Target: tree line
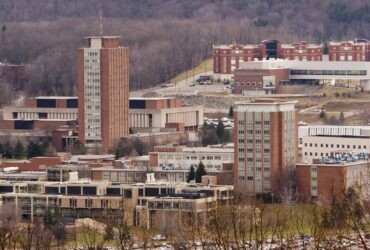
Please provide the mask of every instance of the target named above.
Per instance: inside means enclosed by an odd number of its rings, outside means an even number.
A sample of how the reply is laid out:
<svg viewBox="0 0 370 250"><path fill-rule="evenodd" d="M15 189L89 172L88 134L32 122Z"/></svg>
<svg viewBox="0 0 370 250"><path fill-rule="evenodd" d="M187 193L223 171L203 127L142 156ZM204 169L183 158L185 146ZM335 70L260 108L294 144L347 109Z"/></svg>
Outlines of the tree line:
<svg viewBox="0 0 370 250"><path fill-rule="evenodd" d="M12 159L28 159L33 157L42 156L54 156L55 154L55 150L52 146L48 141L45 141L41 143L33 141L29 141L26 147L19 139L13 146L11 142L7 141L3 143L0 143L0 154L1 154L3 158Z"/></svg>

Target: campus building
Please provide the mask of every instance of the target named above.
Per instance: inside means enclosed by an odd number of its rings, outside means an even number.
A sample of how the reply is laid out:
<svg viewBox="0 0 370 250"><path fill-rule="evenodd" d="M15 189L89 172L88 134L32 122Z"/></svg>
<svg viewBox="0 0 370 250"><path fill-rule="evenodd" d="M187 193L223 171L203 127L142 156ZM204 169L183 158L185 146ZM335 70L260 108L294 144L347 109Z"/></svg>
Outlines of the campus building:
<svg viewBox="0 0 370 250"><path fill-rule="evenodd" d="M192 166L196 168L201 161L205 166L207 171L212 170L221 170L223 163L228 162L234 162L234 147L186 147L180 146L176 147L166 146L158 146L154 147L154 151L150 153L150 165L153 167L157 167L157 166L165 168L177 167L178 168L188 169Z"/></svg>
<svg viewBox="0 0 370 250"><path fill-rule="evenodd" d="M26 99L24 105L18 106L9 106L3 108L3 119L0 123L0 129L17 130L55 129L65 125L73 125L77 119L77 112L78 102L77 97L57 96L40 96L38 97Z"/></svg>
<svg viewBox="0 0 370 250"><path fill-rule="evenodd" d="M257 45L243 45L239 44L223 45L213 45L213 53L214 73L216 77L223 78L227 78L227 75L233 74L235 70L241 68L242 63L245 62L255 61L267 59L280 59L306 61L321 61L323 54L323 48L322 44L309 44L306 40L295 44L282 44L278 41L274 40L265 40Z"/></svg>
<svg viewBox="0 0 370 250"><path fill-rule="evenodd" d="M189 168L164 168L160 167L136 168L127 168L105 167L98 168L91 168L91 177L93 181L99 181L121 183L141 183L145 182L147 174L150 173L154 174L155 179L160 180L166 182L174 183L178 183L187 182L187 178L189 174ZM221 169L207 169L207 175L214 178L214 184L221 185L233 185L233 175L232 166L233 165L229 164Z"/></svg>
<svg viewBox="0 0 370 250"><path fill-rule="evenodd" d="M0 183L0 192L2 196L3 206L13 206L23 219L32 220L43 216L47 210L52 213L58 212L66 223L73 223L76 218L93 218L108 219L106 211L111 211L108 215L119 216L123 208L128 216L129 224L136 225L143 225L149 228L162 229L170 227L177 227L181 225L182 218L188 218L201 216L218 204L222 204L233 198L233 186L198 185L183 183L151 182L138 184L116 184L105 182L77 182L39 183Z"/></svg>
<svg viewBox="0 0 370 250"><path fill-rule="evenodd" d="M329 59L331 61L370 61L370 43L366 40L362 39L358 39L354 41L331 42L328 43Z"/></svg>
<svg viewBox="0 0 370 250"><path fill-rule="evenodd" d="M197 130L198 126L202 124L203 120L203 106L199 105L195 106L184 106L178 97L130 97L130 101L129 105L130 111L130 128L165 128L167 124L183 124L186 131L190 131Z"/></svg>
<svg viewBox="0 0 370 250"><path fill-rule="evenodd" d="M353 154L341 153L343 154L338 154L334 157L327 157L315 160L311 163L296 163L296 180L298 199L305 202L318 202L324 205L330 205L334 197L337 199L343 199L346 191L350 188L354 189L367 201L370 197L370 165L367 154L360 154L360 158L357 154Z"/></svg>
<svg viewBox="0 0 370 250"><path fill-rule="evenodd" d="M354 80L359 81L365 90L370 89L370 62L350 61L309 61L287 60L277 59L279 60L263 60L251 62L244 62L239 70L235 70L234 76L235 80L235 88L234 93L241 94L267 94L269 90L273 90L277 93L280 93L280 86L290 84L312 84L329 83L334 85L337 80L345 80L349 81Z"/></svg>
<svg viewBox="0 0 370 250"><path fill-rule="evenodd" d="M297 158L297 145L298 141L297 128L297 111L294 106L295 102L282 102L270 99L258 99L252 102L244 102L236 103L234 113L234 188L237 193L242 196L260 194L271 194L277 197L283 184L284 176L293 169Z"/></svg>
<svg viewBox="0 0 370 250"><path fill-rule="evenodd" d="M345 126L323 125L308 125L299 127L299 143L302 153L302 162L310 162L314 159L325 157L331 157L336 153L340 152L355 153L357 154L362 152L369 153L370 151L370 126Z"/></svg>
<svg viewBox="0 0 370 250"><path fill-rule="evenodd" d="M100 37L88 37L88 47L78 49L77 58L77 80L78 98L80 102L78 111L79 139L88 146L97 146L108 149L121 138L128 135L129 131L129 76L128 53L128 48L119 47L119 37L115 36L104 36Z"/></svg>

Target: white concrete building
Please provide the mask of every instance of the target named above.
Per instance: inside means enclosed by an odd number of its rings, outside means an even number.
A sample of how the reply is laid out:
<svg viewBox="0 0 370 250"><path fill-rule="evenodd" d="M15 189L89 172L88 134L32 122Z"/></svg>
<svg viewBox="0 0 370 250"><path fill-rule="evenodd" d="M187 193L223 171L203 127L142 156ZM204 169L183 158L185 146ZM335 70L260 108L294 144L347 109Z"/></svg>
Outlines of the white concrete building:
<svg viewBox="0 0 370 250"><path fill-rule="evenodd" d="M273 60L266 60L247 62L243 62L240 67L242 69L272 69L270 68L278 69L280 68L285 69L289 69L289 79L294 81L315 80L327 80L334 82L337 80L360 80L365 89L370 89L370 62L356 61L309 61L287 60L277 59L279 60Z"/></svg>
<svg viewBox="0 0 370 250"><path fill-rule="evenodd" d="M178 148L181 150L167 150L163 152L151 152L151 159L155 158L154 162L158 161L157 166L164 168L173 169L177 168L188 169L193 165L195 168L201 162L205 165L208 170L212 169L215 170L222 170L222 164L226 162L234 162L234 149L232 145L228 147L223 147L218 148L210 147L186 147Z"/></svg>
<svg viewBox="0 0 370 250"><path fill-rule="evenodd" d="M302 161L312 162L313 159L317 159L323 157L329 157L336 152L349 152L358 153L363 152L370 153L370 126L340 126L318 125L299 126L299 142L302 152Z"/></svg>

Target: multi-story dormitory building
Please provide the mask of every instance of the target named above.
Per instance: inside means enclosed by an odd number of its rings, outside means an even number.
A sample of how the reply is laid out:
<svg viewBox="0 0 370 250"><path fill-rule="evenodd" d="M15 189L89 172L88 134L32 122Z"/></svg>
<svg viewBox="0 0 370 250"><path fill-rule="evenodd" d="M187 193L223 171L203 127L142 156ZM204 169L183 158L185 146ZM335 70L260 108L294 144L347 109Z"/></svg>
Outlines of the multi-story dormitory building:
<svg viewBox="0 0 370 250"><path fill-rule="evenodd" d="M333 42L328 42L328 58L324 57L324 46L321 44L309 44L306 40L295 44L283 44L275 40L265 40L257 45L248 44L248 45L235 44L227 45L213 45L213 52L214 74L220 76L233 74L234 70L239 69L243 62L273 59L279 59L305 61L323 61L327 60L332 61L370 61L370 42L364 39L357 39L353 41Z"/></svg>
<svg viewBox="0 0 370 250"><path fill-rule="evenodd" d="M113 183L105 182L56 182L52 183L46 182L27 182L22 183L0 183L0 192L2 196L3 205L14 206L22 218L32 220L43 215L47 209L53 213L58 210L63 219L68 223L72 223L77 218L91 218L102 219L101 216L108 210L114 214L120 212L123 207L133 214L130 222L134 225L146 224L148 228L159 228L164 225L169 225L178 226L181 222L180 218L187 217L194 213L199 216L206 213L213 205L223 203L232 198L233 186L226 186L198 185L183 183L173 183L175 184L152 182L153 183L123 184L117 185Z"/></svg>

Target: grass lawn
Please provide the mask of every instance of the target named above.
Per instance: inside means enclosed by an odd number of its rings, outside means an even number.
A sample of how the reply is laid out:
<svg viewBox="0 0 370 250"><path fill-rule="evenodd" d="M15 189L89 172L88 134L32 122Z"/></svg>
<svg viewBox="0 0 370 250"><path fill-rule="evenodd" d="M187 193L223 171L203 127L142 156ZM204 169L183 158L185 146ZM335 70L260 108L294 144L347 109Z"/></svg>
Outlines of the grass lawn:
<svg viewBox="0 0 370 250"><path fill-rule="evenodd" d="M213 60L211 59L207 59L199 64L199 65L192 69L181 73L170 80L170 82L174 83L175 84L180 81L184 80L188 77L189 78L193 76L193 74L196 75L205 72L209 71L213 71Z"/></svg>

